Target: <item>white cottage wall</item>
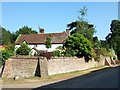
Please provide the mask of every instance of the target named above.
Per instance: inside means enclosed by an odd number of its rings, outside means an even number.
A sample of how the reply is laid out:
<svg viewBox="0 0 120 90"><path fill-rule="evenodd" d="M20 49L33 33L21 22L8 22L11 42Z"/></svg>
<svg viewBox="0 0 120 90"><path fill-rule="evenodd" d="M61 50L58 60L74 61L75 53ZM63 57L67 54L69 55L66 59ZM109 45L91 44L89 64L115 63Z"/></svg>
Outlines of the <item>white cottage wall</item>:
<svg viewBox="0 0 120 90"><path fill-rule="evenodd" d="M52 44L51 48L47 49L45 45L43 44L38 44L36 45L27 45L32 49L34 47L36 47L36 49L41 50L48 50L48 52L52 52L53 51L59 46L63 46L63 44ZM15 50L20 47L20 45L16 45L15 48ZM31 56L32 55L34 55L35 51L36 50L32 50Z"/></svg>

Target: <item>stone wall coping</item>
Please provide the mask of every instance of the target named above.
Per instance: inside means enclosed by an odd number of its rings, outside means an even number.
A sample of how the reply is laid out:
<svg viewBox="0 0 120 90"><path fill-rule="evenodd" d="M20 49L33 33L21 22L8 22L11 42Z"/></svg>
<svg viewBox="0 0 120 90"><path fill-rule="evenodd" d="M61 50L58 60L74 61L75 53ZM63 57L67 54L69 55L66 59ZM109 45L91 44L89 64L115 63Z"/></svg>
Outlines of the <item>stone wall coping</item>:
<svg viewBox="0 0 120 90"><path fill-rule="evenodd" d="M13 56L9 58L13 59L37 59L39 57L31 56Z"/></svg>
<svg viewBox="0 0 120 90"><path fill-rule="evenodd" d="M32 58L30 59L36 58L34 59L38 58L45 59L45 57L33 56L13 56L9 58L16 59L29 59ZM78 57L53 57L49 60L56 59L78 59Z"/></svg>
<svg viewBox="0 0 120 90"><path fill-rule="evenodd" d="M70 58L77 59L78 59L78 57L53 57L50 59L70 59L68 58L72 59Z"/></svg>
<svg viewBox="0 0 120 90"><path fill-rule="evenodd" d="M45 57L33 56L13 56L9 58L12 59L38 59L38 58L43 60L47 58ZM48 61L51 60L58 60L63 59L61 60L67 59L65 60L71 59L76 60L80 59L84 59L84 57L79 58L77 57L53 57L50 59L48 59ZM107 59L111 57L103 57L101 58L106 58ZM91 59L94 60L94 58Z"/></svg>

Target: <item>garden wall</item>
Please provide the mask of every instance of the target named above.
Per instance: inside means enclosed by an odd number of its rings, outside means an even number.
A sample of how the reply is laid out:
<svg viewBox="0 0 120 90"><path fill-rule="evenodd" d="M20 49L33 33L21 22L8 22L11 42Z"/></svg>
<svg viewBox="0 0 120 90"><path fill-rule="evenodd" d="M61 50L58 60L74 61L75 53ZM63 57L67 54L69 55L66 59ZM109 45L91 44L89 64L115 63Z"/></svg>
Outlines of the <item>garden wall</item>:
<svg viewBox="0 0 120 90"><path fill-rule="evenodd" d="M26 77L33 76L35 75L35 71L37 67L37 65L38 59L35 57L15 57L17 58L13 57L15 58L10 58L6 61L5 66L3 73L2 77L3 75L3 77L12 78L16 76Z"/></svg>
<svg viewBox="0 0 120 90"><path fill-rule="evenodd" d="M30 57L23 57L19 56L21 57L12 57L7 60L5 64L4 70L2 76L2 77L9 78L14 78L16 76L23 77L40 76L40 77L56 74L60 73L64 73L78 70L83 70L99 66L101 66L105 65L105 63L106 57L101 57L101 60L98 62L93 59L88 62L85 62L84 57L83 58L71 57L73 58L64 57L58 58L54 58L47 60L46 58ZM109 61L111 61L110 58L107 57L107 61L110 63Z"/></svg>
<svg viewBox="0 0 120 90"><path fill-rule="evenodd" d="M60 73L64 73L78 70L83 70L91 68L95 67L94 66L94 62L95 64L94 60L89 61L88 63L86 62L85 62L84 58L58 58L54 59L48 60L47 65L48 63L48 74L51 75Z"/></svg>

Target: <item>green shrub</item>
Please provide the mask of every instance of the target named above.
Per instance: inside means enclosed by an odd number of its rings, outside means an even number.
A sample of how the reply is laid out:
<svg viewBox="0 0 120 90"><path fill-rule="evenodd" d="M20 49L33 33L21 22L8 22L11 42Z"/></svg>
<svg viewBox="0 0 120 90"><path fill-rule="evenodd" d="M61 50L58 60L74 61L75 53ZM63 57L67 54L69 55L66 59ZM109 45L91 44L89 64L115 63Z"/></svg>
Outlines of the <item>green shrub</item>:
<svg viewBox="0 0 120 90"><path fill-rule="evenodd" d="M67 57L71 57L76 55L76 52L73 50L66 49L64 53L64 56Z"/></svg>
<svg viewBox="0 0 120 90"><path fill-rule="evenodd" d="M99 51L101 55L106 56L112 56L112 54L109 50L108 52L106 48L101 48L100 51Z"/></svg>
<svg viewBox="0 0 120 90"><path fill-rule="evenodd" d="M51 43L52 45L51 40L51 38L49 37L50 38L46 38L45 44L46 48L51 48Z"/></svg>
<svg viewBox="0 0 120 90"><path fill-rule="evenodd" d="M104 56L108 56L112 57L113 55L111 51L109 51L105 48L99 48L101 49L97 49L95 50L96 56L94 57L96 61L99 61L100 59L100 55Z"/></svg>
<svg viewBox="0 0 120 90"><path fill-rule="evenodd" d="M65 51L68 53L66 54L71 54L73 56L77 55L75 56L81 56L81 55L89 57L92 57L92 51L93 53L92 49L92 45L90 41L81 34L74 34L70 36L69 36L66 40L64 44L64 47L68 50L70 51Z"/></svg>
<svg viewBox="0 0 120 90"><path fill-rule="evenodd" d="M29 53L31 50L28 46L28 45L24 43L23 42L17 50L16 49L16 54L19 55L29 55Z"/></svg>
<svg viewBox="0 0 120 90"><path fill-rule="evenodd" d="M60 57L61 55L60 51L59 50L55 50L54 52L53 50L53 56L55 56Z"/></svg>
<svg viewBox="0 0 120 90"><path fill-rule="evenodd" d="M15 55L13 53L7 50L1 50L0 53L0 66L4 64L5 60L7 60L9 57Z"/></svg>

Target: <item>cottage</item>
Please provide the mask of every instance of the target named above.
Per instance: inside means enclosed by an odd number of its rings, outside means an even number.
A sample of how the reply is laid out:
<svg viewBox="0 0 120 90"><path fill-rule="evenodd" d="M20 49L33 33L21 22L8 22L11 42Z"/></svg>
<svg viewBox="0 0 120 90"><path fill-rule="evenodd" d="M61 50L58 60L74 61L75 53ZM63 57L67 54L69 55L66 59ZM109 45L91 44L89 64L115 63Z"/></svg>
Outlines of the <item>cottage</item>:
<svg viewBox="0 0 120 90"><path fill-rule="evenodd" d="M39 50L48 50L50 52L55 50L58 46L62 46L65 40L69 35L69 30L63 31L65 32L57 33L44 33L44 29L42 28L41 27L39 31L41 32L38 34L20 34L16 40L15 44L17 45L15 47L16 49L19 48L21 43L27 43L28 45L31 49L34 48L38 49ZM51 39L52 44L50 49L47 49L45 45L44 44L46 40L46 38L47 38L50 37ZM32 50L32 56L35 52L35 50Z"/></svg>

